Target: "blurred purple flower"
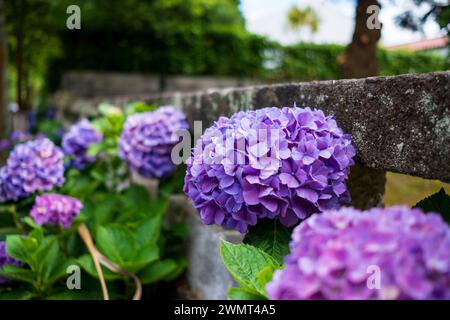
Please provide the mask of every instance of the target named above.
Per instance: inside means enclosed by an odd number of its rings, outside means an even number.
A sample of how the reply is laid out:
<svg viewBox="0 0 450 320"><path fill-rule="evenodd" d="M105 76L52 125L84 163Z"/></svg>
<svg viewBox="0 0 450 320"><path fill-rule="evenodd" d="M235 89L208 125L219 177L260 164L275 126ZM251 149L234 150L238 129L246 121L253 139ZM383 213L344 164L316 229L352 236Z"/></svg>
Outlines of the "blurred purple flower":
<svg viewBox="0 0 450 320"><path fill-rule="evenodd" d="M177 130L184 129L188 129L188 124L185 115L171 106L163 106L152 112L139 113L129 117L124 126L119 142L119 155L128 165L130 169L137 172L142 176L150 178L160 178L170 173L175 168L175 164L171 161L171 153L172 149L180 140L176 133Z"/></svg>
<svg viewBox="0 0 450 320"><path fill-rule="evenodd" d="M57 114L58 110L56 107L52 106L51 106L46 109L45 116L46 118L51 120L55 119Z"/></svg>
<svg viewBox="0 0 450 320"><path fill-rule="evenodd" d="M8 139L1 139L0 142L0 152L2 152L8 150L11 144L10 143Z"/></svg>
<svg viewBox="0 0 450 320"><path fill-rule="evenodd" d="M68 132L63 136L62 141L62 147L65 154L72 157L72 166L79 170L83 169L87 165L95 161L95 157L89 156L87 154L87 150L91 144L98 143L102 141L103 137L101 133L94 128L90 122L86 119L82 119L82 120L72 126Z"/></svg>
<svg viewBox="0 0 450 320"><path fill-rule="evenodd" d="M295 107L289 108L266 108L254 111L240 112L229 118L222 117L206 130L202 137L198 140L188 164L184 190L199 211L202 222L206 224L217 224L246 232L249 225L255 225L260 218L278 219L286 226L291 226L313 214L331 208L336 208L340 203L349 201L350 198L345 184L355 151L351 144L351 136L343 133L332 118L324 115L322 111Z"/></svg>
<svg viewBox="0 0 450 320"><path fill-rule="evenodd" d="M53 225L58 224L63 228L67 229L71 227L73 221L78 215L83 206L82 203L75 198L68 196L57 194L45 194L40 196L36 197L35 203L30 212L30 216L38 225L49 224Z"/></svg>
<svg viewBox="0 0 450 320"><path fill-rule="evenodd" d="M363 212L350 208L343 208L337 211L331 210L311 217L295 228L292 235L291 252L285 259L285 268L275 271L272 281L266 287L270 299L450 299L450 228L437 213L424 214L420 209L411 209L403 205L385 209L376 208ZM380 286L376 288L376 276Z"/></svg>
<svg viewBox="0 0 450 320"><path fill-rule="evenodd" d="M47 191L52 189L57 186L61 186L64 182L63 152L57 147L48 138L42 138L16 145L10 154L8 158L6 166L0 169L0 202L15 200L29 195L37 191Z"/></svg>
<svg viewBox="0 0 450 320"><path fill-rule="evenodd" d="M11 257L7 254L6 247L6 242L4 241L0 241L0 269L4 267L6 265L22 266L24 264L23 263ZM10 280L4 277L0 277L0 284L4 284L9 282Z"/></svg>
<svg viewBox="0 0 450 320"><path fill-rule="evenodd" d="M10 138L13 143L24 142L29 140L32 139L32 135L28 132L24 131L16 130L12 132Z"/></svg>
<svg viewBox="0 0 450 320"><path fill-rule="evenodd" d="M31 110L28 114L28 131L31 132L35 132L36 128L37 130L38 122L38 114L36 110Z"/></svg>

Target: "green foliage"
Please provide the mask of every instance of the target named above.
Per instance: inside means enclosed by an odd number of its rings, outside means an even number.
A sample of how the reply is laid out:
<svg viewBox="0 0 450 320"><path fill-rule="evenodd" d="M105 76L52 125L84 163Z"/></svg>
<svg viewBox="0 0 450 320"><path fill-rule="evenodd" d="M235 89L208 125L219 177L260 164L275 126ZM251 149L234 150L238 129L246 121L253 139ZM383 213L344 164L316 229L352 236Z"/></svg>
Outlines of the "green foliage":
<svg viewBox="0 0 450 320"><path fill-rule="evenodd" d="M221 249L221 256L225 266L233 277L241 286L240 288L231 288L228 293L229 299L244 300L252 300L267 299L267 295L265 289L267 283L271 281L274 271L278 269L282 268L284 258L289 252L289 243L291 230L281 225L281 223L275 220L266 219L262 221L255 226L251 227L245 237L243 244L233 244L222 240Z"/></svg>
<svg viewBox="0 0 450 320"><path fill-rule="evenodd" d="M274 46L272 49L272 62L275 68L265 71L265 77L273 81L293 80L306 81L317 80L340 79L341 75L337 61L340 54L344 52L345 46L330 44L323 44L301 43L296 45L286 46ZM446 57L438 55L434 53L422 52L391 51L381 48L378 51L378 57L381 75L393 75L409 73L421 73L434 71L447 70L450 66L450 60Z"/></svg>
<svg viewBox="0 0 450 320"><path fill-rule="evenodd" d="M221 256L224 263L230 273L233 277L241 286L244 291L260 299L267 298L267 295L265 291L265 286L270 279L274 270L280 268L280 264L271 256L259 249L250 245L244 244L233 244L222 240L220 251ZM234 289L231 294L235 297L238 290Z"/></svg>
<svg viewBox="0 0 450 320"><path fill-rule="evenodd" d="M83 27L82 32L62 29L59 34L63 55L51 61L47 81L52 89L56 88L64 70L108 70L132 72L148 72L161 75L161 83L164 87L164 74L189 74L194 75L205 74L246 76L257 73L262 65L266 39L246 32L244 21L238 8L238 1L206 0L198 0L144 1L140 0L112 1L101 0L97 1L81 0L77 2L83 13L82 23Z"/></svg>
<svg viewBox="0 0 450 320"><path fill-rule="evenodd" d="M279 264L283 264L283 259L289 252L290 230L283 226L279 221L275 220L266 219L261 221L255 226L250 228L244 239L244 243L254 246L262 250L274 258Z"/></svg>
<svg viewBox="0 0 450 320"><path fill-rule="evenodd" d="M0 206L0 241L6 238L8 254L24 263L23 267L5 265L0 271L0 275L15 281L11 284L0 288L0 299L14 297L25 299L31 298L48 299L98 299L102 297L98 280L98 275L91 256L76 231L80 223L85 223L89 229L96 247L103 255L123 269L138 275L144 285L152 285L159 281L173 281L185 270L186 260L182 253L182 239L187 233L187 227L182 223L167 225L163 223L169 205L168 196L179 189L182 181L180 172L160 182L162 189L155 198L150 198L147 188L132 183L126 166L118 156L117 143L127 116L139 112L144 112L155 108L144 103L136 102L126 107L126 113L111 105L103 104L99 106L101 115L91 122L103 133L104 141L89 148L90 154L97 157L96 161L82 170L70 169L66 171L64 185L54 192L71 195L82 201L84 207L69 230L63 230L57 226L39 226L27 215L34 202L34 197L25 198L20 201ZM112 298L128 299L132 294L133 286L128 278L103 268L105 279ZM64 281L67 277L66 268L70 264L79 265L83 271L82 278L83 292L68 292Z"/></svg>
<svg viewBox="0 0 450 320"><path fill-rule="evenodd" d="M32 230L26 237L22 235L11 235L7 237L7 253L12 257L26 264L26 268L9 265L5 265L0 270L0 275L10 279L26 283L30 291L34 290L36 295L41 294L50 289L52 285L66 275L65 271L69 261L61 252L57 237L52 235L46 236L41 228Z"/></svg>
<svg viewBox="0 0 450 320"><path fill-rule="evenodd" d="M442 187L438 192L424 199L417 203L414 207L422 209L425 212L434 212L442 214L443 219L450 223L450 197L445 191Z"/></svg>

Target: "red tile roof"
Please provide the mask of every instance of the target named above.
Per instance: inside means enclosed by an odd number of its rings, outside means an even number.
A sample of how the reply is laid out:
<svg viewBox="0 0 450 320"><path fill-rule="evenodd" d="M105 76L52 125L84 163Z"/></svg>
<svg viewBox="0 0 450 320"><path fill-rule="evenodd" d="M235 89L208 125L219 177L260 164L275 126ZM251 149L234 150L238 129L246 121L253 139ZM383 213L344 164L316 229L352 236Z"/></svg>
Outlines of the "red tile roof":
<svg viewBox="0 0 450 320"><path fill-rule="evenodd" d="M448 45L449 41L449 37L445 36L443 37L423 40L411 43L404 44L387 47L386 48L386 49L391 50L400 50L419 51L433 49L442 48Z"/></svg>

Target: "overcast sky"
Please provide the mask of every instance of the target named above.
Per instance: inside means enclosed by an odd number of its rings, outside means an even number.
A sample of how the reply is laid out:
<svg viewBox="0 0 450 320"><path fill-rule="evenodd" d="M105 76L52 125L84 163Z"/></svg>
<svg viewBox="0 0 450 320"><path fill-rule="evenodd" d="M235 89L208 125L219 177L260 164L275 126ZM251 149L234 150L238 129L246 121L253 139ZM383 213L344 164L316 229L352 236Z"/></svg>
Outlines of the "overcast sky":
<svg viewBox="0 0 450 320"><path fill-rule="evenodd" d="M241 0L241 9L246 19L248 31L267 36L284 44L296 43L300 40L321 43L336 43L345 44L351 41L354 25L354 13L356 1L352 0ZM440 36L439 26L433 21L429 21L424 28L425 34L414 32L398 27L394 21L395 17L409 8L414 8L415 13L427 10L425 5L418 9L412 5L412 0L386 0L380 2L384 5L380 13L380 20L383 24L381 43L386 46L412 42L427 38L434 38ZM288 9L293 5L300 7L312 6L320 18L319 31L315 34L311 34L308 29L297 32L289 30L286 17Z"/></svg>

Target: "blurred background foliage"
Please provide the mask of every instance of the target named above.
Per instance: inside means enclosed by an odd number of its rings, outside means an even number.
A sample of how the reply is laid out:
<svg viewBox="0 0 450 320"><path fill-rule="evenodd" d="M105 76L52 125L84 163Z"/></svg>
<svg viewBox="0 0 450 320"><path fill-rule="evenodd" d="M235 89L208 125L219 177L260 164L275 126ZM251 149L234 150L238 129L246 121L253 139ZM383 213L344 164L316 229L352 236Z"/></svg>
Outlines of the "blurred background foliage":
<svg viewBox="0 0 450 320"><path fill-rule="evenodd" d="M261 36L246 31L245 21L239 9L239 0L78 0L77 5L81 7L82 30L70 30L66 29L67 7L74 1L68 0L15 0L6 2L6 16L10 62L9 77L10 98L16 100L20 106L34 103L35 99L57 89L62 75L66 70L113 71L150 73L159 74L163 84L165 75L176 74L230 76L241 78L255 78L268 82L292 80L307 80L338 79L342 77L337 62L338 56L345 50L344 46L306 43L284 46ZM390 75L414 72L426 72L449 69L450 63L448 57L425 52L417 53L385 50L380 48L378 53L381 75ZM297 8L293 7L289 13L292 17L291 27L300 29L306 26L312 29L319 23L313 12L294 12Z"/></svg>

